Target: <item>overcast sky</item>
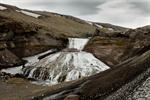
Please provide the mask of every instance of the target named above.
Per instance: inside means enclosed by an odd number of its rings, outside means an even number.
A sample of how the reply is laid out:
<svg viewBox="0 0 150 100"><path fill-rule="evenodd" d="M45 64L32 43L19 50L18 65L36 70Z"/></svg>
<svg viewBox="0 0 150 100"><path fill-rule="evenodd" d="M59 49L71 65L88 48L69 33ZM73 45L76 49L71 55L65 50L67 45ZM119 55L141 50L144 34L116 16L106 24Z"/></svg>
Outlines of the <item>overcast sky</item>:
<svg viewBox="0 0 150 100"><path fill-rule="evenodd" d="M100 22L110 23L127 27L131 27L133 28L142 26L146 25L150 25L150 0L0 0L1 3L4 3L18 6L18 7L27 9L36 10L43 10L60 13L63 14L71 15L87 20L91 21Z"/></svg>

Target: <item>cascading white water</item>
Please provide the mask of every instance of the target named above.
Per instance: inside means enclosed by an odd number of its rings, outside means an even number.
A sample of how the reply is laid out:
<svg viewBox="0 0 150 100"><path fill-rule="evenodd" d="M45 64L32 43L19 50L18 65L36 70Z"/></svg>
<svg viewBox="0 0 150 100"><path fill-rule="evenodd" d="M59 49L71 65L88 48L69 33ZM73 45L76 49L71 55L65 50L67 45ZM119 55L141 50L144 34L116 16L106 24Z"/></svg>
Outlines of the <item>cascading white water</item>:
<svg viewBox="0 0 150 100"><path fill-rule="evenodd" d="M77 49L78 51L79 52L71 51L63 51L52 54L42 59L38 62L32 66L25 67L23 70L25 76L26 76L29 78L33 78L39 80L44 80L48 82L50 83L48 84L56 84L60 82L67 81L76 80L80 78L86 77L100 72L108 69L109 67L102 62L96 58L90 53L82 51L82 50L88 41L90 39L73 38L69 38L69 42L67 50L68 49Z"/></svg>
<svg viewBox="0 0 150 100"><path fill-rule="evenodd" d="M81 51L81 49L82 51L85 45L86 45L89 40L90 39L84 38L86 39L82 38L84 39L76 38L69 38L69 43L68 48L74 48Z"/></svg>

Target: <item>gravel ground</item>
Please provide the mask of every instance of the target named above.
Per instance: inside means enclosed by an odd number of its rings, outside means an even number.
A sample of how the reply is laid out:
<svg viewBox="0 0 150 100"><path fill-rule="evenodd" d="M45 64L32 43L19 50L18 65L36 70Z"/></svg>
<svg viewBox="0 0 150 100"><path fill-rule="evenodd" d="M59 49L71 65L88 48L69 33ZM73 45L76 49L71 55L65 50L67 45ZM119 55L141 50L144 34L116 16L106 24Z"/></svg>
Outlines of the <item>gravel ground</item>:
<svg viewBox="0 0 150 100"><path fill-rule="evenodd" d="M135 79L121 88L117 91L112 94L105 99L106 100L150 100L150 76L149 78L150 74L150 67L149 69L140 75Z"/></svg>
<svg viewBox="0 0 150 100"><path fill-rule="evenodd" d="M142 83L142 85L135 89L132 95L129 96L129 100L150 100L150 76L147 80Z"/></svg>

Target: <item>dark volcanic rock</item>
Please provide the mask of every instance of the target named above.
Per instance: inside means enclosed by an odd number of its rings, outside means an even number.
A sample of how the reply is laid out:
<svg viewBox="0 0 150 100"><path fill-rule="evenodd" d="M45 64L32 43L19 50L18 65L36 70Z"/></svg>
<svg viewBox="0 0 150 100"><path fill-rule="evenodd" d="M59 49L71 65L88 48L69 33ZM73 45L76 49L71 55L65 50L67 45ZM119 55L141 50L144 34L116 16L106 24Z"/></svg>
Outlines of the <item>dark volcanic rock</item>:
<svg viewBox="0 0 150 100"><path fill-rule="evenodd" d="M22 57L28 56L40 53L41 52L45 51L51 48L61 48L65 47L65 44L67 44L67 40L65 39L60 39L52 38L50 35L46 34L41 34L38 32L38 28L40 27L34 25L30 25L22 22L17 22L11 19L3 17L1 17L0 32L1 33L0 38L0 49L8 48L10 50L17 55L17 56Z"/></svg>
<svg viewBox="0 0 150 100"><path fill-rule="evenodd" d="M8 50L6 49L2 50L0 50L0 69L11 67L18 66L23 64L23 60L22 62L18 57Z"/></svg>

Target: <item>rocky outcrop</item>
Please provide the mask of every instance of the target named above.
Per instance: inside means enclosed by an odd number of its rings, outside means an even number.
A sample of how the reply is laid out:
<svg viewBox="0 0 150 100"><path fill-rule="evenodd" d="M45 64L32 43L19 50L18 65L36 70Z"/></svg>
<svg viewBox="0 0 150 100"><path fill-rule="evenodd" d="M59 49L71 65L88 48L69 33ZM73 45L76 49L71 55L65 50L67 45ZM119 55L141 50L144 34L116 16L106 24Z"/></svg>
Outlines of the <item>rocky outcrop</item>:
<svg viewBox="0 0 150 100"><path fill-rule="evenodd" d="M15 54L20 57L22 57L34 55L47 50L51 48L63 48L67 44L67 40L65 39L59 39L53 38L47 34L43 34L38 32L38 27L33 25L31 25L21 22L17 22L11 19L5 17L1 17L0 34L1 32L0 39L0 49L4 49L7 48Z"/></svg>
<svg viewBox="0 0 150 100"><path fill-rule="evenodd" d="M149 26L145 26L147 27L144 27L136 29L131 29L127 31L119 33L114 33L114 32L103 35L93 37L89 42L85 48L85 51L91 52L92 53L98 58L107 63L108 65L113 66L121 62L137 55L139 55L144 52L150 49L150 41L149 43L150 37L150 28Z"/></svg>
<svg viewBox="0 0 150 100"><path fill-rule="evenodd" d="M85 51L93 53L96 57L104 62L110 66L113 66L121 62L120 57L121 59L121 57L124 53L124 52L128 45L129 41L129 39L128 38L116 37L107 37L95 36L97 37L93 37L89 42L84 49Z"/></svg>
<svg viewBox="0 0 150 100"><path fill-rule="evenodd" d="M0 69L5 68L11 67L18 66L24 63L23 62L23 61L18 58L18 57L8 50L6 49L2 50L0 50Z"/></svg>
<svg viewBox="0 0 150 100"><path fill-rule="evenodd" d="M79 96L77 95L71 95L67 96L64 100L79 100Z"/></svg>

